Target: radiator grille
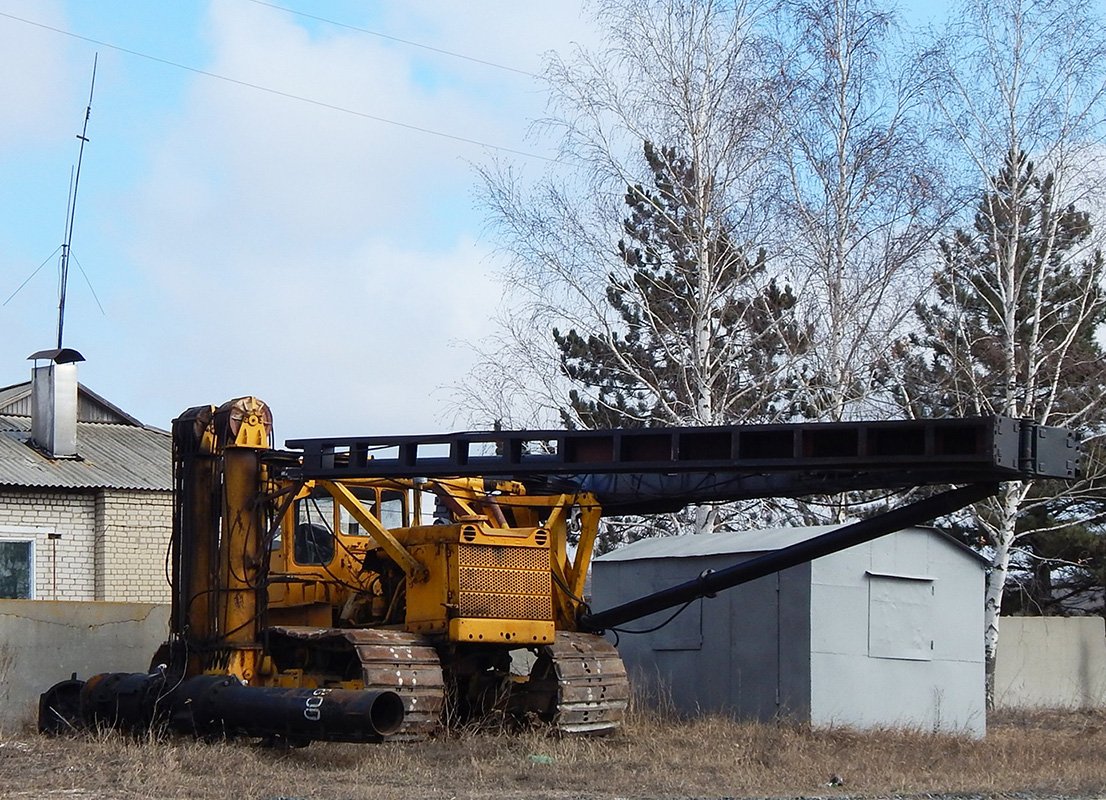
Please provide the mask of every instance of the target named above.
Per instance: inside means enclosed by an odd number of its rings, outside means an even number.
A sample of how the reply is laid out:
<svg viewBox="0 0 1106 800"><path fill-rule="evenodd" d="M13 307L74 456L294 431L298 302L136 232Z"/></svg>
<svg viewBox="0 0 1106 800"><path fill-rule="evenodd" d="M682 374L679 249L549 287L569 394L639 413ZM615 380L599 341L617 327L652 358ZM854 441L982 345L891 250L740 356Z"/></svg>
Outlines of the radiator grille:
<svg viewBox="0 0 1106 800"><path fill-rule="evenodd" d="M535 596L471 593L462 593L460 597L460 617L465 618L484 618L518 620L548 621L552 620L552 602L549 596L541 597Z"/></svg>
<svg viewBox="0 0 1106 800"><path fill-rule="evenodd" d="M547 548L523 547L499 545L475 545L461 544L458 549L458 562L461 567L494 568L540 571L548 574L550 567L550 553Z"/></svg>
<svg viewBox="0 0 1106 800"><path fill-rule="evenodd" d="M553 619L550 553L547 548L467 544L458 545L458 584L459 610L461 617L511 619L545 621Z"/></svg>
<svg viewBox="0 0 1106 800"><path fill-rule="evenodd" d="M461 593L502 593L527 595L548 596L551 590L551 579L549 573L517 570L462 568L459 578L459 589Z"/></svg>

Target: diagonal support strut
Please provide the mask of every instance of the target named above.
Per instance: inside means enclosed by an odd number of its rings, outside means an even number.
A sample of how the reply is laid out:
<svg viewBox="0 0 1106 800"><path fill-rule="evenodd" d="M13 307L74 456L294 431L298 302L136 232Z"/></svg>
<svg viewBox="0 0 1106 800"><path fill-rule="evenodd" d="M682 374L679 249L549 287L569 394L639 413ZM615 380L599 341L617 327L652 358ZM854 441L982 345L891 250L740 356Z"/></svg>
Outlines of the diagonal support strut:
<svg viewBox="0 0 1106 800"><path fill-rule="evenodd" d="M979 483L952 489L879 515L850 524L808 540L771 552L722 570L705 573L697 578L604 611L583 613L578 620L579 630L596 632L614 628L620 625L759 578L951 513L997 493L999 485L995 483Z"/></svg>

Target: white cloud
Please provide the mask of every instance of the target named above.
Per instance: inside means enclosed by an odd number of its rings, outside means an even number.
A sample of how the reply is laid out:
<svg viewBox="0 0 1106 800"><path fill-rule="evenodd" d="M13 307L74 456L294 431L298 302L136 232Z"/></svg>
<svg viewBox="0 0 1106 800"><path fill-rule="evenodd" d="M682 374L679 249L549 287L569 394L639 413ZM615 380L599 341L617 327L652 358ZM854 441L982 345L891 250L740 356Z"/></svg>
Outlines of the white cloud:
<svg viewBox="0 0 1106 800"><path fill-rule="evenodd" d="M71 121L65 114L74 98L70 76L72 67L68 43L60 41L57 34L11 18L0 18L0 108L4 109L3 121L0 125L0 148L10 149L38 143L44 138L71 137L71 132L58 124L60 118ZM6 14L52 26L64 26L64 14L57 0L10 0L1 8Z"/></svg>
<svg viewBox="0 0 1106 800"><path fill-rule="evenodd" d="M157 348L167 356L159 357L140 348L132 357L147 368L134 374L134 382L149 393L135 402L157 404L163 420L190 405L220 402L244 394L257 395L274 406L280 437L434 431L443 423L441 387L467 371L467 355L452 345L458 340L480 338L498 288L483 276L486 252L465 238L451 251L433 255L398 249L387 243L366 243L363 248L334 259L321 258L303 268L293 280L273 280L265 272L228 274L227 280L187 287L188 302L174 310L170 303L155 311L147 305L131 309L136 329L144 318L177 320L157 331Z"/></svg>
<svg viewBox="0 0 1106 800"><path fill-rule="evenodd" d="M186 104L153 153L153 169L135 194L133 259L160 283L159 317L180 319L149 343L170 353L181 369L156 391L180 398L179 406L221 401L240 393L258 394L275 406L281 435L409 432L436 429L448 404L438 387L463 379L469 360L457 341L481 339L500 291L488 278L488 250L474 243L482 221L471 206L474 176L462 157L481 159L480 149L198 76L190 88ZM451 79L434 85L414 69L411 50L353 32L310 38L292 17L256 5L221 1L212 5L213 72L348 108L464 136L519 146L528 121L523 100L504 112L498 89L532 82L512 77L489 84Z"/></svg>
<svg viewBox="0 0 1106 800"><path fill-rule="evenodd" d="M564 51L574 42L590 46L596 43L596 31L578 2L543 2L505 3L500 0L470 0L464 3L447 2L443 0L409 0L402 4L388 4L392 15L391 24L401 28L413 28L412 35L433 35L445 49L498 64L536 73L540 72L546 52L556 49ZM487 67L454 62L459 68L487 75Z"/></svg>
<svg viewBox="0 0 1106 800"><path fill-rule="evenodd" d="M135 183L104 186L114 205L94 260L114 275L102 297L110 315L102 318L96 308L75 308L66 341L88 355L81 380L150 424L164 426L185 407L254 393L274 406L279 437L431 431L442 427L448 404L443 386L462 380L470 367L467 351L456 343L484 337L501 289L489 279L489 244L479 241L483 220L473 206L475 177L467 161L482 161L486 152L476 147L195 74L188 78L176 109L170 94L153 115L138 107L124 143L98 136L97 145L142 173ZM365 34L313 24L309 35L296 16L241 0L212 0L205 23L210 72L369 114L492 144L529 150L524 134L531 119L541 114L544 100L531 78L382 40ZM538 70L543 50L568 43L579 18L572 4L531 4L415 2L383 5L383 18L363 26L523 69ZM63 88L37 87L61 97L68 123L86 75L55 77L65 67L56 38L17 63L33 66ZM159 69L121 55L113 59L119 81L156 83ZM34 135L4 122L0 137ZM7 80L0 92L24 91ZM72 124L60 131L72 144Z"/></svg>
<svg viewBox="0 0 1106 800"><path fill-rule="evenodd" d="M436 218L442 209L470 203L471 173L464 159L482 159L480 148L205 78L197 78L181 117L163 143L139 206L185 245L201 233L205 238L225 239L220 249L230 255L241 249L254 254L304 245L303 256L368 235L394 235L434 242L454 220ZM216 2L211 15L217 56L210 71L298 95L445 133L518 147L528 120L524 103L514 104L507 119L487 114L499 84L428 89L412 74L411 51L362 34L349 33L311 40L290 16L252 4ZM185 187L184 204L172 194L178 185Z"/></svg>

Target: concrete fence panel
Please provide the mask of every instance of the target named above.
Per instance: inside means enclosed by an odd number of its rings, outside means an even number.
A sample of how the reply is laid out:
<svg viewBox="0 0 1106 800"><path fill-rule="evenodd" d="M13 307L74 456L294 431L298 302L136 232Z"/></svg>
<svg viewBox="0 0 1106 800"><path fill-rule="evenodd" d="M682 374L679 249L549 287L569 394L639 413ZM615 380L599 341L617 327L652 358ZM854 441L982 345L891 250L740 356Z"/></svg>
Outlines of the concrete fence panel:
<svg viewBox="0 0 1106 800"><path fill-rule="evenodd" d="M76 673L82 679L101 672L146 672L157 648L168 636L169 605L143 603L79 602L16 600L0 600L0 729L11 732L35 724L39 695L51 685Z"/></svg>
<svg viewBox="0 0 1106 800"><path fill-rule="evenodd" d="M995 707L1008 709L1059 708L1087 709L1106 706L1106 622L1100 617L1001 617L995 675Z"/></svg>

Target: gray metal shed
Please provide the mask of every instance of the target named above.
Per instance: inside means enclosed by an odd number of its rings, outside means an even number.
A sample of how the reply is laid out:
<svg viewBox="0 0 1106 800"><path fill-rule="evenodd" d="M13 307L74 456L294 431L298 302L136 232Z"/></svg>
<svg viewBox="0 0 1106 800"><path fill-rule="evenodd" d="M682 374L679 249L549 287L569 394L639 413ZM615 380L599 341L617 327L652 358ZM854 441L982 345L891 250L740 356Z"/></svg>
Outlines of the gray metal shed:
<svg viewBox="0 0 1106 800"><path fill-rule="evenodd" d="M690 604L667 625L647 634L620 633L618 646L639 691L686 714L718 712L762 720L784 717L823 726L901 727L985 735L983 629L984 561L976 553L932 528L909 528ZM601 610L666 587L832 530L823 526L660 538L641 541L594 559L592 608ZM674 613L668 610L624 627L628 630L646 630L661 624Z"/></svg>

